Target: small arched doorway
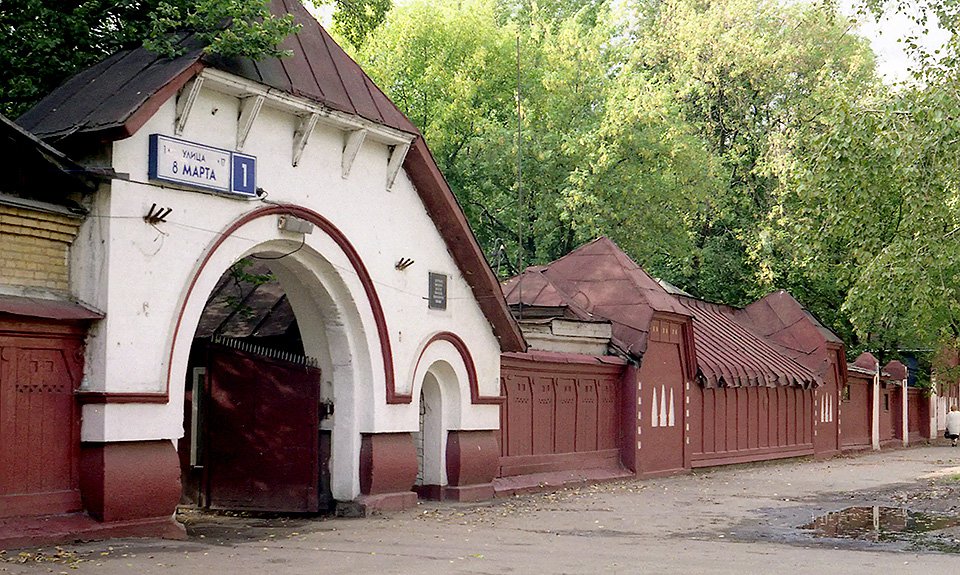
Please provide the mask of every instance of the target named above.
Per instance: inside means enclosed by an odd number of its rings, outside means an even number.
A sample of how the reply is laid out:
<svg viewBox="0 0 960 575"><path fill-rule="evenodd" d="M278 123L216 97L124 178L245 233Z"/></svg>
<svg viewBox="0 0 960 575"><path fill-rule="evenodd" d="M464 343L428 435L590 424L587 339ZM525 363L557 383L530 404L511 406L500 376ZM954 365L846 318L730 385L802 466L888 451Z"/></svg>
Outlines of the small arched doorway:
<svg viewBox="0 0 960 575"><path fill-rule="evenodd" d="M440 385L433 373L429 372L424 377L419 400L419 429L415 436L418 462L418 470L416 484L416 491L420 497L430 499L440 499L442 495L442 488L446 483L444 448L446 443L446 431L443 420L443 403Z"/></svg>
<svg viewBox="0 0 960 575"><path fill-rule="evenodd" d="M263 255L240 259L223 274L207 300L192 343L185 385L184 437L180 444L184 501L206 508L282 512L321 512L332 508L330 461L332 442L333 384L323 378L323 361L307 355L297 315L280 278L285 277L290 283L291 269L278 261L282 256ZM312 342L314 350L326 347L325 342Z"/></svg>
<svg viewBox="0 0 960 575"><path fill-rule="evenodd" d="M446 456L447 442L450 429L454 425L456 406L459 401L458 377L455 370L447 361L439 360L432 363L423 376L419 396L419 427L414 436L417 451L418 469L415 490L420 498L439 500L444 498L444 491L448 484Z"/></svg>

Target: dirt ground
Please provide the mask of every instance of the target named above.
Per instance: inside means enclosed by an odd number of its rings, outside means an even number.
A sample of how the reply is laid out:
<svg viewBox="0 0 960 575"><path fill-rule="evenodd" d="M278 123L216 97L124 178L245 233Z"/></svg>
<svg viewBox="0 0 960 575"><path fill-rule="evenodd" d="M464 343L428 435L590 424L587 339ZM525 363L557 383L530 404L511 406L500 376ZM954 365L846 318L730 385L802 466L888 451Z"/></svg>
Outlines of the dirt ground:
<svg viewBox="0 0 960 575"><path fill-rule="evenodd" d="M825 573L958 573L960 565L960 448L926 446L817 461L806 460L722 468L662 479L588 486L473 505L426 503L403 513L360 519L213 515L187 511L180 513L191 537L186 541L130 539L78 544L59 548L9 550L0 555L0 574L66 573L265 573L315 574L334 573L632 573Z"/></svg>

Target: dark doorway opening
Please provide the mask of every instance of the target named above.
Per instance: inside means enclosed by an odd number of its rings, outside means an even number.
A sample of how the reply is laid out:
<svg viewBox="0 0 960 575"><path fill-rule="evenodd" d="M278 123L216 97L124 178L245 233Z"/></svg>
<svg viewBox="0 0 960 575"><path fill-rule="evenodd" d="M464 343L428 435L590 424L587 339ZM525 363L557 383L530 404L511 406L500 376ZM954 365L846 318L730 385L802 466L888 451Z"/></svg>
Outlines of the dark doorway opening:
<svg viewBox="0 0 960 575"><path fill-rule="evenodd" d="M206 509L292 513L315 513L328 511L333 506L330 483L331 430L322 429L322 420L330 414L330 403L321 397L321 373L314 358L306 358L296 318L283 290L265 262L247 259L233 266L221 278L208 300L194 339L185 385L184 437L179 444L183 487L182 502Z"/></svg>

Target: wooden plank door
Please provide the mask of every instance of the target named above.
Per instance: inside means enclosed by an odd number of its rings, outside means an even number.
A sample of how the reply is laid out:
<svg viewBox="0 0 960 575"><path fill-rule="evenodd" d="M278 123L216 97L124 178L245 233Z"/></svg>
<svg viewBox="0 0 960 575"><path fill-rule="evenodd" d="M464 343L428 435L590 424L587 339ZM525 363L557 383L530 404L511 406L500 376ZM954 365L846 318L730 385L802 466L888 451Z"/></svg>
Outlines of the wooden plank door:
<svg viewBox="0 0 960 575"><path fill-rule="evenodd" d="M38 336L0 337L0 517L57 514L78 511L81 507L78 466L79 450L79 416L74 394L81 376L80 341Z"/></svg>
<svg viewBox="0 0 960 575"><path fill-rule="evenodd" d="M321 481L321 448L319 422L320 371L314 368L227 348L212 346L208 365L209 397L205 428L208 446L205 457L207 503L210 508L282 512L317 512L323 498L319 492ZM329 445L323 450L329 454Z"/></svg>

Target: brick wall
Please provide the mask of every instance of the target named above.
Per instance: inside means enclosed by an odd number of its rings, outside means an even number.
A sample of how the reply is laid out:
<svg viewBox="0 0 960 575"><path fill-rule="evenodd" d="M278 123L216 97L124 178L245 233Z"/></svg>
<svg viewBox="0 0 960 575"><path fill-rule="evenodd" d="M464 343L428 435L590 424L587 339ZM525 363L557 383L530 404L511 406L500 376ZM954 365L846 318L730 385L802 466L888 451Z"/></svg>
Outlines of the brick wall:
<svg viewBox="0 0 960 575"><path fill-rule="evenodd" d="M70 245L78 233L80 221L70 217L8 206L0 205L0 284L36 288L65 292L69 290L68 262Z"/></svg>

